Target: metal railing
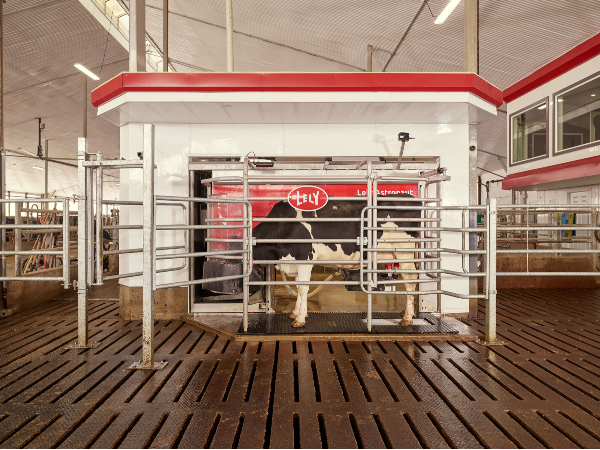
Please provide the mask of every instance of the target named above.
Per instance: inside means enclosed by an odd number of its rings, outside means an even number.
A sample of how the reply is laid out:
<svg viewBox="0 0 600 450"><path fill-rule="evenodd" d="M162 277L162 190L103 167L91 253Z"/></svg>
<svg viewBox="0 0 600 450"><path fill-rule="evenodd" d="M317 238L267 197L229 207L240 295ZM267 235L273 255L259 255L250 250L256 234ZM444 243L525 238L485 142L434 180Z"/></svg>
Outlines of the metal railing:
<svg viewBox="0 0 600 450"><path fill-rule="evenodd" d="M240 279L247 280L251 273L252 249L252 228L250 219L252 216L252 208L249 201L235 198L215 199L187 197L175 197L155 196L155 204L159 205L158 201L176 201L196 203L224 203L239 204L243 205L245 218L242 219L242 225L166 225L154 226L154 237L157 230L195 230L199 229L203 230L218 229L237 229L242 228L244 235L242 239L236 240L242 243L242 249L235 250L177 253L157 256L155 252L153 256L155 261L160 260L183 259L211 256L234 255L240 256L244 262L242 274L221 277L205 278L197 280L159 284L155 284L155 289L162 289L195 285L220 281ZM153 281L156 283L156 276ZM155 271L156 274L161 271Z"/></svg>
<svg viewBox="0 0 600 450"><path fill-rule="evenodd" d="M6 239L3 239L0 255L2 260L0 278L0 282L13 281L62 281L66 290L70 284L70 232L77 227L71 227L68 218L70 217L69 198L34 199L39 203L62 203L63 210L51 210L54 214L63 214L63 224L23 224L21 216L21 205L24 199L10 199L0 198L0 207L4 210L6 204L15 203L15 224L0 224L3 237L7 229L15 229L15 251L6 251ZM59 256L63 259L63 273L61 277L28 276L22 277L21 257L30 255ZM63 233L63 244L61 249L22 250L22 235L24 231L32 231L36 233ZM15 276L8 276L6 260L7 256L15 256Z"/></svg>
<svg viewBox="0 0 600 450"><path fill-rule="evenodd" d="M488 244L483 251L465 248L465 236L483 231L475 227L446 227L441 225L441 211L461 211L467 213L483 209L486 215L489 207L457 207L421 206L441 203L440 197L428 198L385 197L385 201L399 201L416 204L391 209L419 210L425 213L417 218L398 219L399 223L421 224L416 226L388 228L380 226L381 222L387 222L391 220L377 217L376 210L388 208L377 205L377 183L406 182L406 178L399 175L381 177L374 170L370 160L365 160L366 170L343 178L344 183L350 182L367 183L367 197L329 197L329 201L341 200L367 203L360 216L334 219L314 217L290 218L262 218L250 217L251 222L281 223L290 222L312 223L317 222L360 222L360 237L320 239L255 239L253 244L344 243L354 243L360 246L358 260L326 260L308 261L286 260L284 264L299 265L357 265L361 281L299 281L275 280L272 275L265 280L246 282L247 286L267 287L267 311L269 311L270 286L301 285L331 285L360 286L367 295L367 329L372 330L372 294L425 295L435 293L438 297L438 310L442 311L441 296L448 295L459 298L488 298L487 291L483 294L461 294L441 289L441 275L466 278L484 277L486 286L490 285L488 272L470 272L465 269L465 258L483 255L487 266ZM248 164L244 163L244 175L240 177L217 177L202 181L208 183L243 184L244 199L254 201L287 201L287 197L247 197L247 186L252 182L266 182L265 177L248 177ZM412 251L402 247L390 249L402 253L412 253L415 257L404 260L376 258L377 252L390 252L389 248L377 248L377 243L417 244ZM371 289L373 283L384 285L436 283L438 289L415 291L375 291ZM441 268L441 253L458 254L463 256L463 272ZM462 248L444 248L440 246L442 232L462 232ZM377 231L418 231L418 237L387 239L377 239ZM387 270L377 270L377 264L402 263L422 263L423 269ZM284 178L288 184L328 182L332 180L305 176ZM207 224L226 223L228 228L247 219L239 217L207 218ZM377 280L378 273L393 274L411 274L411 280ZM215 238L207 237L206 242L237 243L247 244L245 238ZM248 326L248 297L245 286L243 324L244 331ZM279 260L254 260L254 264L272 266L283 263ZM168 286L179 286L204 283L208 279L177 283ZM237 259L236 252L220 252L220 257L227 259ZM419 181L425 184L426 179L410 178L412 182ZM197 229L210 229L211 225L199 225ZM267 276L273 272L268 267ZM362 257L367 253L367 261ZM217 203L224 199L215 199Z"/></svg>
<svg viewBox="0 0 600 450"><path fill-rule="evenodd" d="M598 223L597 210L593 206L579 205L569 205L569 210L561 209L559 205L503 205L498 211L498 248L512 248L512 244L525 244L536 247L541 245L553 248L564 248L565 245L572 248L573 244L593 249L594 239L593 233L586 233L567 237L560 234L561 228L553 228L560 225L560 214L567 212L577 214L584 223L568 225L568 231L585 231L585 226L594 223ZM513 228L521 226L527 227L523 230ZM531 228L544 225L544 229ZM537 207L543 208L537 211Z"/></svg>
<svg viewBox="0 0 600 450"><path fill-rule="evenodd" d="M600 228L598 221L598 213L600 205L548 205L531 204L518 206L519 210L524 212L525 220L520 224L513 224L498 226L498 235L508 232L517 232L524 236L522 239L527 248L522 249L498 247L495 251L495 255L510 254L526 254L526 271L497 272L496 276L600 276L594 263L594 270L586 272L579 272L557 271L552 272L530 271L530 255L541 254L558 256L572 254L592 254L596 260L600 250L595 234ZM545 232L556 234L561 237L563 232L576 231L588 231L590 236L586 237L586 241L589 245L589 249L560 248L566 244L570 245L580 242L571 240L571 238L557 239L547 242L553 244L552 248L541 248L537 245L530 249L530 244L538 242L531 233ZM531 216L560 213L569 212L589 214L591 224L532 224L527 218ZM498 205L498 214L512 213L517 207L513 205Z"/></svg>
<svg viewBox="0 0 600 450"><path fill-rule="evenodd" d="M184 245L156 247L155 251L178 250L184 249L187 253L188 246L187 231L187 216L185 203L155 203L155 212L157 206L166 206L181 207L184 224L177 226L184 230ZM131 278L143 276L143 272L131 272L129 273L121 273L113 275L103 276L99 281L100 284L103 280L107 281L115 279L127 278ZM124 249L120 248L115 250L104 251L102 255L112 256L113 255L143 253L143 248ZM101 230L142 230L144 225L129 225L116 225L102 226ZM143 206L143 202L139 201L120 201L114 200L104 201L103 199L102 204L136 206ZM181 270L185 269L186 265L185 259L183 263L180 267L167 268L157 270L157 273L162 273ZM161 226L157 226L157 229L161 229Z"/></svg>

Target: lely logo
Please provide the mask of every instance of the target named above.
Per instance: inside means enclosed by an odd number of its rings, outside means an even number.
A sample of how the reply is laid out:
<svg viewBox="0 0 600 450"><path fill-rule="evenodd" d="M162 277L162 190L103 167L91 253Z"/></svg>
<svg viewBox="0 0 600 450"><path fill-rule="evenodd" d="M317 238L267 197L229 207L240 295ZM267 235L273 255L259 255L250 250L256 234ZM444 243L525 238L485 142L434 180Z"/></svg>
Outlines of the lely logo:
<svg viewBox="0 0 600 450"><path fill-rule="evenodd" d="M288 195L288 201L290 205L299 210L304 211L314 211L320 209L326 205L328 200L327 193L321 188L314 186L299 186L290 191Z"/></svg>

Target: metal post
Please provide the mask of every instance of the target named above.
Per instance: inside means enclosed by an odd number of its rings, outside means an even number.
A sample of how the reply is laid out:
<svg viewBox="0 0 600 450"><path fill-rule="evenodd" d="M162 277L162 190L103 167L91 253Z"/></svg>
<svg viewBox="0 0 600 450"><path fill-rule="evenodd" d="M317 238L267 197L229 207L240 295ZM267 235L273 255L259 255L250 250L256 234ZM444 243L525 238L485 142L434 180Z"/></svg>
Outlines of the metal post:
<svg viewBox="0 0 600 450"><path fill-rule="evenodd" d="M248 216L249 211L247 206L244 202L243 207L243 247L244 252L242 256L243 258L242 273L249 273L249 254L247 251L250 247L251 243L248 242L248 230L247 226L252 224L251 223ZM243 277L243 326L244 332L247 332L248 326L248 313L249 291L249 284L248 286L249 277ZM248 173L248 159L243 157L243 200L246 201L249 196Z"/></svg>
<svg viewBox="0 0 600 450"><path fill-rule="evenodd" d="M168 10L169 0L163 0L163 53L162 72L168 72L168 41L169 43L168 36Z"/></svg>
<svg viewBox="0 0 600 450"><path fill-rule="evenodd" d="M273 295L273 286L266 285L266 293L267 313L272 313ZM275 273L275 268L273 264L266 265L266 281L275 281L276 278Z"/></svg>
<svg viewBox="0 0 600 450"><path fill-rule="evenodd" d="M146 67L145 50L146 52L145 35L145 0L130 0L129 7L129 28L129 72L145 72Z"/></svg>
<svg viewBox="0 0 600 450"><path fill-rule="evenodd" d="M441 315L443 312L443 303L442 296L439 292L437 295L437 310ZM439 225L442 226L442 210L437 210L436 218L440 220ZM439 250L441 244L440 242L441 240L441 231L438 231L436 235L440 240L435 245ZM440 198L440 183L436 183L436 198ZM441 279L436 282L436 289L441 292L442 286ZM436 268L439 270L441 269L441 260L437 262ZM435 254L439 257L439 252Z"/></svg>
<svg viewBox="0 0 600 450"><path fill-rule="evenodd" d="M4 141L4 79L3 56L3 49L4 45L3 36L3 1L0 0L0 156L0 191L4 199L4 194L6 181L5 174ZM2 297L2 309L8 309L7 299L4 293L5 287L6 287L4 282L0 282L0 297ZM6 258L2 256L2 263L0 268L2 277L7 276L6 271ZM3 251L6 249L6 230L3 229L1 233L2 243L1 247ZM5 212L4 205L3 203L0 212L1 218L0 222L5 225Z"/></svg>
<svg viewBox="0 0 600 450"><path fill-rule="evenodd" d="M367 45L367 65L366 72L372 72L372 45Z"/></svg>
<svg viewBox="0 0 600 450"><path fill-rule="evenodd" d="M487 239L488 243L487 254L488 268L487 266L488 278L488 286L486 310L486 327L485 331L486 341L486 345L491 345L496 344L496 297L497 293L496 284L496 244L497 222L496 198L487 198L488 212Z"/></svg>
<svg viewBox="0 0 600 450"><path fill-rule="evenodd" d="M367 158L367 205L372 207L373 203L372 165L372 162L370 158ZM372 329L372 294L368 293L367 296L367 329L370 333ZM374 270L372 262L373 260L373 252L367 250L367 266L369 271ZM373 289L372 282L374 273L370 272L367 275L367 283L369 291ZM372 231L367 231L367 248L372 248ZM367 211L367 219L368 226L372 226L372 208ZM360 235L359 239L364 239L364 237Z"/></svg>
<svg viewBox="0 0 600 450"><path fill-rule="evenodd" d="M96 284L103 284L103 230L102 211L103 189L103 169L101 166L96 169ZM102 161L103 158L101 153L98 153L97 158L98 161Z"/></svg>
<svg viewBox="0 0 600 450"><path fill-rule="evenodd" d="M469 206L477 206L478 202L478 197L477 150L477 125L473 124L469 124L469 147L468 152L469 164L468 168L469 180L468 193L469 191ZM468 227L474 230L472 232L468 232L469 250L477 250L477 210L469 210L469 216ZM478 295L478 282L477 277L469 277L469 295ZM478 272L477 256L475 253L468 256L469 262L469 272L474 273ZM478 311L478 306L477 299L469 299L469 317L477 317Z"/></svg>
<svg viewBox="0 0 600 450"><path fill-rule="evenodd" d="M0 198L4 199L6 195L5 191L6 185L5 186L6 174L6 154L3 147L0 150L0 179L2 180L0 186ZM8 309L6 294L6 285L3 283L0 287L0 295L2 296L3 306L4 309ZM1 224L6 226L6 203L2 203L0 207ZM1 259L1 273L3 277L7 276L7 262L6 257L4 254ZM6 230L4 227L0 233L2 241L1 248L4 253L6 250Z"/></svg>
<svg viewBox="0 0 600 450"><path fill-rule="evenodd" d="M89 287L94 283L94 261L95 257L94 244L94 195L93 191L94 169L92 168L87 168L86 173L86 194L85 198L86 228L86 240L85 244L86 248L86 259L87 277L86 281Z"/></svg>
<svg viewBox="0 0 600 450"><path fill-rule="evenodd" d="M22 228L15 228L15 251L20 252L22 249ZM22 225L22 219L21 214L22 204L18 201L15 205L15 225ZM15 277L21 276L22 272L22 262L21 255L15 255Z"/></svg>
<svg viewBox="0 0 600 450"><path fill-rule="evenodd" d="M478 74L478 45L478 30L479 26L478 21L478 0L465 0L464 5L464 55L464 71Z"/></svg>
<svg viewBox="0 0 600 450"><path fill-rule="evenodd" d="M232 0L226 0L226 25L227 47L227 72L234 72L234 65L233 42L233 21Z"/></svg>
<svg viewBox="0 0 600 450"><path fill-rule="evenodd" d="M82 113L83 115L82 120L82 137L86 139L87 139L87 76L86 74L82 74L83 78L83 90Z"/></svg>
<svg viewBox="0 0 600 450"><path fill-rule="evenodd" d="M65 289L68 289L70 282L70 222L69 199L64 197L63 202L63 243L62 241L63 249L63 285Z"/></svg>
<svg viewBox="0 0 600 450"><path fill-rule="evenodd" d="M48 140L45 140L45 162L44 166L45 172L45 193L44 198L48 198L48 191L49 193L48 185L48 181L49 177L48 172Z"/></svg>
<svg viewBox="0 0 600 450"><path fill-rule="evenodd" d="M78 261L78 278L77 282L78 304L78 347L88 347L88 315L87 311L88 307L87 288L88 283L87 272L87 236L88 228L86 223L87 219L86 207L87 203L86 196L88 192L87 187L88 177L86 173L92 169L87 169L83 166L83 162L87 160L88 146L87 138L78 138L78 253L77 257Z"/></svg>
<svg viewBox="0 0 600 450"><path fill-rule="evenodd" d="M143 345L142 369L154 369L154 301L153 278L154 272L153 261L154 243L152 233L154 227L153 222L155 220L153 208L154 194L154 124L143 124L143 131L143 308L142 312L143 320Z"/></svg>
<svg viewBox="0 0 600 450"><path fill-rule="evenodd" d="M377 179L377 171L372 172L372 184L373 196L372 205L376 207L378 202L377 195L378 184ZM372 223L368 226L373 227L377 227L378 223L377 219L378 217L377 210L373 208L372 213ZM371 238L372 242L374 248L377 248L377 231L373 229ZM377 263L378 253L373 251L373 267L375 271L377 268ZM378 284L377 282L378 278L378 274L374 274L374 289L377 289Z"/></svg>

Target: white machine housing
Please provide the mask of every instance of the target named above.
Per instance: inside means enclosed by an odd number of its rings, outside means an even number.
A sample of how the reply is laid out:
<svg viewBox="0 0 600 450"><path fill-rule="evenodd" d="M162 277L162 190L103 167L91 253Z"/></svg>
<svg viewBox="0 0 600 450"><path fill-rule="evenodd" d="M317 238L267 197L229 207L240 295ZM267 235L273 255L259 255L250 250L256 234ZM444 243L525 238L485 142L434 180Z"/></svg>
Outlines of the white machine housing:
<svg viewBox="0 0 600 450"><path fill-rule="evenodd" d="M93 102L98 108L98 114L120 127L120 157L133 160L142 149L142 124L155 124L156 195L190 196L189 164L192 158L240 158L252 153L259 157L293 158L314 157L397 157L400 151L399 132L409 132L414 139L406 144L404 158L421 157L436 159L452 179L441 183L442 205L469 205L469 148L473 141L474 125L494 116L501 101L501 92L474 74L237 74L123 73L93 92ZM142 190L141 170L121 170L120 200L141 200ZM142 254L121 254L119 261L121 273L141 271ZM120 248L141 248L143 235L137 230L124 230L120 232ZM444 296L444 313L466 313L469 309L468 300ZM160 231L155 246L183 245L183 233L175 231ZM469 294L469 278L442 279L442 289ZM141 206L121 209L120 220L122 225L141 223ZM157 274L157 284L189 280L188 269ZM157 214L157 225L182 223L181 209L171 208L164 214ZM461 248L461 234L441 232L445 247ZM461 255L443 255L442 268L454 269L461 266ZM446 226L461 226L460 214L444 214L441 219ZM179 260L158 261L158 269L179 266ZM126 286L141 286L140 277L120 279Z"/></svg>

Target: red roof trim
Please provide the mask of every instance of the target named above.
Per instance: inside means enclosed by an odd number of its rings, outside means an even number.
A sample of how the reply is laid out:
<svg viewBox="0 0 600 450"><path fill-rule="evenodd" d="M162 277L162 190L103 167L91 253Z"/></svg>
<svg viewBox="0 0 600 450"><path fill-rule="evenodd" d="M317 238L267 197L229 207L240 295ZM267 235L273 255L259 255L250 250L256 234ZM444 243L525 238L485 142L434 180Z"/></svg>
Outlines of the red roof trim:
<svg viewBox="0 0 600 450"><path fill-rule="evenodd" d="M123 80L121 74L111 79L92 91L92 104L97 107L97 106L110 100L124 93Z"/></svg>
<svg viewBox="0 0 600 450"><path fill-rule="evenodd" d="M599 55L600 55L600 34L599 34L577 46L560 57L554 60L503 91L504 99L506 102L510 102L518 98L565 73L583 63Z"/></svg>
<svg viewBox="0 0 600 450"><path fill-rule="evenodd" d="M201 92L283 91L320 92L400 91L407 92L470 92L497 107L503 103L502 91L474 73L122 73L92 91L92 104L96 107L126 92L141 91L155 92L166 91Z"/></svg>
<svg viewBox="0 0 600 450"><path fill-rule="evenodd" d="M582 159L555 165L512 174L508 175L502 182L502 189L509 189L560 181L599 175L600 175L600 155L588 158Z"/></svg>

